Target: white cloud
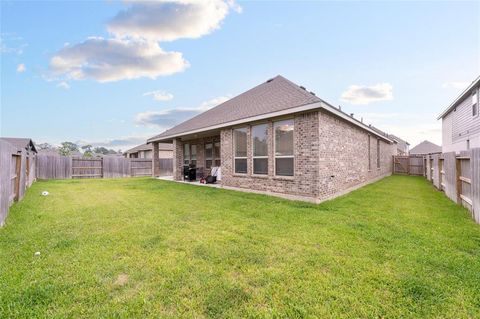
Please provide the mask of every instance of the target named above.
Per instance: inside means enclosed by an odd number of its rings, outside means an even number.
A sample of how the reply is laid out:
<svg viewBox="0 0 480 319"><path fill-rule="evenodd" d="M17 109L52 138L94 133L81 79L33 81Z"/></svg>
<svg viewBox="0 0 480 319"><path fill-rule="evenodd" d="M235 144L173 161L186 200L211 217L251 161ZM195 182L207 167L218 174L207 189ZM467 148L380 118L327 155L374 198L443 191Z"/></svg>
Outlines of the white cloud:
<svg viewBox="0 0 480 319"><path fill-rule="evenodd" d="M409 142L413 146L424 140L429 140L437 144L441 145L441 122L435 120L435 117L428 113L422 114L416 114L393 112L380 112L376 113L369 112L365 113L359 113L357 118L363 118L363 122L368 125L370 124L389 134L393 134Z"/></svg>
<svg viewBox="0 0 480 319"><path fill-rule="evenodd" d="M230 99L232 97L230 96L221 96L209 100L202 103L198 109L202 111L204 111L221 104Z"/></svg>
<svg viewBox="0 0 480 319"><path fill-rule="evenodd" d="M230 98L226 96L222 96L203 102L200 106L193 108L183 108L169 109L157 111L149 111L143 112L136 114L134 121L137 125L157 128L158 129L167 129L171 127L195 116L207 110L224 102Z"/></svg>
<svg viewBox="0 0 480 319"><path fill-rule="evenodd" d="M91 37L85 41L75 45L62 48L50 61L50 69L54 76L62 76L72 80L78 80L90 78L102 82L108 82L126 79L134 79L142 77L146 77L154 79L160 76L170 75L184 70L189 66L188 62L184 60L181 53L177 52L166 52L161 49L157 43L148 41L139 40L106 39L99 37Z"/></svg>
<svg viewBox="0 0 480 319"><path fill-rule="evenodd" d="M26 71L26 67L25 64L21 63L20 65L19 63L16 69L16 70L18 73L22 73Z"/></svg>
<svg viewBox="0 0 480 319"><path fill-rule="evenodd" d="M0 38L0 52L4 54L14 54L19 55L23 54L24 50L28 45L24 40L23 38L19 36L14 33L1 33Z"/></svg>
<svg viewBox="0 0 480 319"><path fill-rule="evenodd" d="M173 99L174 98L173 94L164 91L156 90L158 91L153 91L144 93L143 96L152 96L154 100L159 101L168 101Z"/></svg>
<svg viewBox="0 0 480 319"><path fill-rule="evenodd" d="M220 27L221 23L231 9L240 12L240 7L232 0L207 0L203 1L191 0L158 0L156 1L129 1L130 7L118 13L106 26L112 35L112 38L91 37L78 44L72 45L67 43L51 58L49 67L51 74L46 78L67 79L72 80L93 79L100 82L106 82L145 77L154 79L160 76L166 76L185 70L189 65L180 52L166 52L159 45L159 41L171 41L182 38L198 38L211 32Z"/></svg>
<svg viewBox="0 0 480 319"><path fill-rule="evenodd" d="M466 89L469 85L471 83L464 81L466 82L460 81L453 81L451 82L446 82L442 84L442 88L449 89L449 88L460 89Z"/></svg>
<svg viewBox="0 0 480 319"><path fill-rule="evenodd" d="M63 81L59 83L56 86L63 89L67 90L71 87L70 86L67 82Z"/></svg>
<svg viewBox="0 0 480 319"><path fill-rule="evenodd" d="M407 122L403 124L390 124L378 125L377 127L387 132L388 133L393 134L409 142L412 148L424 140L428 140L436 144L441 145L442 143L442 132L441 123L432 122L428 123L413 123L411 124Z"/></svg>
<svg viewBox="0 0 480 319"><path fill-rule="evenodd" d="M116 138L109 138L93 140L79 140L75 141L76 144L82 146L87 145L91 145L94 147L104 147L108 149L120 150L118 149L126 150L141 144L145 144L148 138L151 137L151 133L150 135L131 135L123 136Z"/></svg>
<svg viewBox="0 0 480 319"><path fill-rule="evenodd" d="M171 41L183 38L198 38L210 33L218 28L231 9L241 12L241 8L233 1L213 0L163 0L159 1L132 2L129 8L118 13L108 24L108 30L113 34L118 37L144 38L156 41Z"/></svg>
<svg viewBox="0 0 480 319"><path fill-rule="evenodd" d="M342 93L341 97L342 101L348 102L352 104L363 104L363 105L378 101L393 100L393 86L388 83L380 83L371 86L357 85L351 85L346 91Z"/></svg>

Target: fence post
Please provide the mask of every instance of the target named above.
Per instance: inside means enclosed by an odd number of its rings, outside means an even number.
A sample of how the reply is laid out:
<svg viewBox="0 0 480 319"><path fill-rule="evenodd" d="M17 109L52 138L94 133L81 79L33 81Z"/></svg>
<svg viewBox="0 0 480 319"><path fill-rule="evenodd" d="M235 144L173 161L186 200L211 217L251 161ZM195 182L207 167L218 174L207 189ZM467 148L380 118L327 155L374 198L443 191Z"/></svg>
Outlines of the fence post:
<svg viewBox="0 0 480 319"><path fill-rule="evenodd" d="M426 155L426 177L429 182L431 179L431 168L430 155Z"/></svg>
<svg viewBox="0 0 480 319"><path fill-rule="evenodd" d="M462 194L462 183L460 178L461 174L461 160L457 158L455 159L456 163L455 168L456 172L455 177L456 175L456 187L457 199L457 203L461 204L462 203L460 195Z"/></svg>
<svg viewBox="0 0 480 319"><path fill-rule="evenodd" d="M159 143L157 142L152 142L153 146L152 165L152 177L157 177L160 175L160 171L159 164L160 166L159 159Z"/></svg>
<svg viewBox="0 0 480 319"><path fill-rule="evenodd" d="M440 154L438 160L438 181L439 189L442 190L443 190L443 186L442 185L444 182L442 177L443 165L443 159L442 154Z"/></svg>
<svg viewBox="0 0 480 319"><path fill-rule="evenodd" d="M20 199L20 184L21 164L21 156L19 155L13 155L15 159L15 172L16 176L14 186L14 191L15 195L14 200L17 201Z"/></svg>
<svg viewBox="0 0 480 319"><path fill-rule="evenodd" d="M476 222L480 224L480 148L475 148L471 150L470 165L470 171L472 184L471 185L471 189L472 211L473 215Z"/></svg>

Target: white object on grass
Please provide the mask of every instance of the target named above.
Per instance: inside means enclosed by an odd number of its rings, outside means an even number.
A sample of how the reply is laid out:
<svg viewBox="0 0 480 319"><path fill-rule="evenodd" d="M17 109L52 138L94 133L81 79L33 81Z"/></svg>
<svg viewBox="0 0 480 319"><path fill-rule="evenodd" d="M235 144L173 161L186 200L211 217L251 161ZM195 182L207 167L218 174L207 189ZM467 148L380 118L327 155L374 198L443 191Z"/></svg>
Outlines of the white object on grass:
<svg viewBox="0 0 480 319"><path fill-rule="evenodd" d="M48 196L49 194L49 192L47 191L43 191L42 194L42 196Z"/></svg>
<svg viewBox="0 0 480 319"><path fill-rule="evenodd" d="M35 255L36 256L40 256L40 252L39 251L35 252L34 256Z"/></svg>

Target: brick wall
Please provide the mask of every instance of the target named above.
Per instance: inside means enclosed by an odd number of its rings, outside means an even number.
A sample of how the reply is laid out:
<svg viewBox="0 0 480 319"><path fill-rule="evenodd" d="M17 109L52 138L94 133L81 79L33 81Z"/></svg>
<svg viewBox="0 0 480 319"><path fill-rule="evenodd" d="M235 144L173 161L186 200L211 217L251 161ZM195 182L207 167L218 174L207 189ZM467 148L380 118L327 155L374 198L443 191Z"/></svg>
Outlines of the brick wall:
<svg viewBox="0 0 480 319"><path fill-rule="evenodd" d="M232 128L222 130L221 135L222 175L222 185L233 187L246 188L260 191L281 193L293 195L312 197L317 197L318 193L318 146L319 142L318 133L318 119L317 112L313 112L306 114L296 115L294 118L294 133L295 177L278 177L274 176L273 165L274 160L273 147L273 121L268 121L268 131L269 163L268 175L254 175L252 171L253 165L251 138L251 129L248 125L247 132L247 155L248 159L247 174L235 174L233 168L233 143Z"/></svg>
<svg viewBox="0 0 480 319"><path fill-rule="evenodd" d="M221 148L222 185L230 187L245 188L251 190L307 197L317 200L321 200L332 197L353 188L390 174L392 170L392 156L396 150L396 145L388 143L380 139L380 168L377 168L377 138L374 134L370 136L370 150L371 170L368 164L368 149L369 133L354 125L325 111L321 110L294 116L294 177L278 177L274 175L273 126L274 119L266 122L251 123L247 127L247 174L235 174L233 167L233 136L232 128L222 129L220 134ZM268 175L254 175L251 139L251 125L268 123L268 142L269 150ZM183 179L182 173L183 161L183 141L177 140L174 144L174 165L180 168L174 175L177 180ZM197 166L204 166L204 144L217 137L209 137L185 142L197 145Z"/></svg>
<svg viewBox="0 0 480 319"><path fill-rule="evenodd" d="M392 157L396 151L396 145L388 143L374 135L370 135L370 171L369 168L368 149L369 133L366 131L344 120L331 115L324 111L319 111L319 118L320 144L320 171L319 175L320 193L320 199L328 198L338 193L375 179L391 174L392 170ZM377 140L380 140L380 168L377 168Z"/></svg>
<svg viewBox="0 0 480 319"><path fill-rule="evenodd" d="M173 145L174 171L174 180L183 180L183 162L184 164L183 150L184 150L183 146L186 142L191 145L196 145L196 155L197 167L205 168L205 144L220 140L220 136L211 136L213 137L208 137L189 140L183 141L179 139L175 140ZM209 174L209 170L204 169L204 176L207 176ZM175 171L175 166L177 168Z"/></svg>

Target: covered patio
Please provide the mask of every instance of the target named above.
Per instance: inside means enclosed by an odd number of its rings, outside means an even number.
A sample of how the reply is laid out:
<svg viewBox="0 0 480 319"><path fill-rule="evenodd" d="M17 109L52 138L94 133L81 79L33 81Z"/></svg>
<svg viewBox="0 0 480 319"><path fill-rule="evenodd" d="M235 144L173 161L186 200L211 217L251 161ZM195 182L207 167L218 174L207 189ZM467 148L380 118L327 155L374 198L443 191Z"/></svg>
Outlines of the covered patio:
<svg viewBox="0 0 480 319"><path fill-rule="evenodd" d="M221 143L220 130L213 130L215 131L200 132L196 134L190 134L175 138L168 141L173 144L173 176L171 179L177 181L198 182L210 175L216 176L218 181L221 179ZM154 176L160 176L156 174L159 170L157 163L159 162L154 157ZM160 143L153 142L154 151Z"/></svg>

